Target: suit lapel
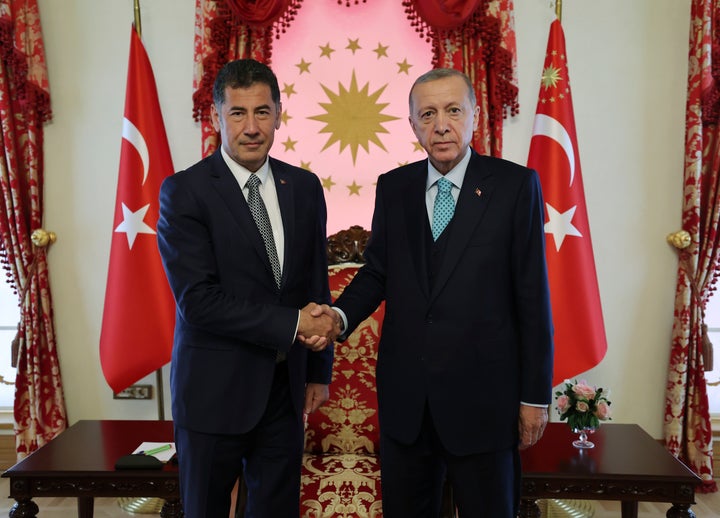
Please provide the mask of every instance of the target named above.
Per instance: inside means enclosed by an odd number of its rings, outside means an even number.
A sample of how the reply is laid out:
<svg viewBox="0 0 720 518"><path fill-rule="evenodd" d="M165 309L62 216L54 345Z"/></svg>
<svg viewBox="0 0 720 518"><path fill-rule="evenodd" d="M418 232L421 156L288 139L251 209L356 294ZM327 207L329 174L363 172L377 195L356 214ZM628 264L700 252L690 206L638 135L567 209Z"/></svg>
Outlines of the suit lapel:
<svg viewBox="0 0 720 518"><path fill-rule="evenodd" d="M281 162L270 158L270 164L275 184L283 224L284 238L284 252L281 287L285 282L288 277L288 273L293 266L292 258L294 254L288 253L293 249L293 245L295 233L295 220L294 213L295 209L292 176L287 169Z"/></svg>
<svg viewBox="0 0 720 518"><path fill-rule="evenodd" d="M410 252L414 264L416 275L423 293L427 297L430 293L427 258L428 254L427 245L427 207L425 201L425 196L427 176L427 159L417 163L416 169L410 172L405 207L405 219Z"/></svg>
<svg viewBox="0 0 720 518"><path fill-rule="evenodd" d="M494 190L494 177L491 171L484 170L481 166L482 158L473 151L462 185L452 222L444 256L432 289L431 299L435 298L443 288L463 253L474 231L484 215Z"/></svg>

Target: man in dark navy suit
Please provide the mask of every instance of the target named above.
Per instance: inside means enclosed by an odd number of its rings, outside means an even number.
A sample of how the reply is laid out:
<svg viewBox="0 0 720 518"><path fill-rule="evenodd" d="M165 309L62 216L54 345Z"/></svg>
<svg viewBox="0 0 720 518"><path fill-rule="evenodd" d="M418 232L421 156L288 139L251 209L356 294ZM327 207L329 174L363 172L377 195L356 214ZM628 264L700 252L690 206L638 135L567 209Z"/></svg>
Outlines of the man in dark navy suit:
<svg viewBox="0 0 720 518"><path fill-rule="evenodd" d="M326 209L322 186L314 174L269 157L275 130L279 128L282 110L277 79L268 67L251 59L230 62L218 73L213 92L212 121L223 143L214 154L165 180L160 192L159 248L177 307L171 377L172 407L179 464L182 504L187 518L212 518L229 516L231 488L242 473L248 488L247 518L299 518L300 471L303 445L303 414L316 410L328 397L333 351L329 346L339 329L328 315L311 316L310 310L329 301L326 249ZM306 347L296 340L301 336L314 344Z"/></svg>
<svg viewBox="0 0 720 518"><path fill-rule="evenodd" d="M479 110L470 80L458 70L436 69L421 76L412 87L409 100L411 128L430 159L403 166L378 178L371 236L365 252L366 264L335 303L344 320L345 337L385 299L386 305L377 366L384 518L426 518L438 516L443 478L449 478L461 518L510 518L517 515L520 473L518 449L529 447L541 437L547 422L547 406L551 401L552 357L552 325L544 246L544 213L540 184L536 172L505 160L479 155L469 146L478 122Z"/></svg>

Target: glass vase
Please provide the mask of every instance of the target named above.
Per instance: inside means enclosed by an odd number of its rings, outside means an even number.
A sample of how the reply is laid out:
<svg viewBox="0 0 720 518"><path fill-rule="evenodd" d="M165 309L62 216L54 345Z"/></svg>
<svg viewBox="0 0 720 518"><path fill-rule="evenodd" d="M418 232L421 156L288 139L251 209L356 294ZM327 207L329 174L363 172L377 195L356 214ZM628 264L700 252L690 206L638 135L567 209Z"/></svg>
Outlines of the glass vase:
<svg viewBox="0 0 720 518"><path fill-rule="evenodd" d="M578 434L578 439L572 442L573 446L579 449L587 449L594 448L595 444L588 439L588 435L594 433L595 428L589 427L585 427L580 429L573 429L574 433Z"/></svg>

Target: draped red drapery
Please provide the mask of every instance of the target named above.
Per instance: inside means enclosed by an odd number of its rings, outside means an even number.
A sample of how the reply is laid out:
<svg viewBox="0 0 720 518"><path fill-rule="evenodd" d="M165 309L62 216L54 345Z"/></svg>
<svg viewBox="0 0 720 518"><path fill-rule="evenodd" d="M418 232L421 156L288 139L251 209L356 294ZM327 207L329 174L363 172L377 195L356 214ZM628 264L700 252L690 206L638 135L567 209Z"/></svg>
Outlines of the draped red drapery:
<svg viewBox="0 0 720 518"><path fill-rule="evenodd" d="M0 259L7 276L18 294L21 313L17 337L13 344L13 354L17 368L14 410L17 454L22 458L49 441L66 428L67 421L54 332L52 303L49 284L45 243L41 241L37 247L31 240L32 231L41 227L43 212L43 124L51 118L49 91L37 0L0 0L0 120L4 152L0 160Z"/></svg>
<svg viewBox="0 0 720 518"><path fill-rule="evenodd" d="M433 47L433 66L455 68L467 73L474 85L481 111L480 123L472 144L478 152L501 157L503 119L518 112L518 93L516 71L516 51L512 0L402 0L409 22ZM210 107L212 103L212 84L219 68L230 59L252 58L265 63L271 63L273 38L280 38L302 6L302 0L196 0L193 99L195 119L202 123L202 155L207 156L216 149L218 142L210 121ZM344 0L347 7L356 7L356 0Z"/></svg>
<svg viewBox="0 0 720 518"><path fill-rule="evenodd" d="M703 359L703 333L704 309L714 290L720 268L720 235L717 230L720 223L720 69L720 0L692 0L690 30L683 203L682 227L689 239L689 246L680 250L669 371L666 391L664 432L667 448L682 460L703 479L700 491L716 491L712 468L713 446Z"/></svg>

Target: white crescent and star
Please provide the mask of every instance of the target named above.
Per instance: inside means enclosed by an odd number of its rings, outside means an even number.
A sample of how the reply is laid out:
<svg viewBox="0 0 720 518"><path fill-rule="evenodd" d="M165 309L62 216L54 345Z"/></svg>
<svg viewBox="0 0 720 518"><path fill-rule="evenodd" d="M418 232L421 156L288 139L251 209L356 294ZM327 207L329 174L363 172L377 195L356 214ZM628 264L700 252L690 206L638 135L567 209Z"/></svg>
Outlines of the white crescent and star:
<svg viewBox="0 0 720 518"><path fill-rule="evenodd" d="M545 136L557 142L565 152L569 165L570 170L569 187L573 186L575 171L575 154L572 140L567 130L559 121L547 115L536 114L533 130L533 136ZM556 251L560 250L566 236L582 237L582 233L571 223L578 205L574 206L562 213L546 202L548 221L544 226L545 233L553 235Z"/></svg>
<svg viewBox="0 0 720 518"><path fill-rule="evenodd" d="M130 210L125 203L121 202L122 207L123 219L121 223L115 228L115 232L122 233L126 233L129 248L132 249L133 245L138 234L156 234L155 230L145 223L144 219L150 205L148 204L135 211ZM142 184L143 186L149 174L149 163L150 157L146 141L139 129L129 119L125 118L123 120L122 137L135 148L141 159L143 166Z"/></svg>

